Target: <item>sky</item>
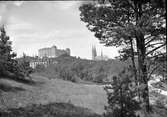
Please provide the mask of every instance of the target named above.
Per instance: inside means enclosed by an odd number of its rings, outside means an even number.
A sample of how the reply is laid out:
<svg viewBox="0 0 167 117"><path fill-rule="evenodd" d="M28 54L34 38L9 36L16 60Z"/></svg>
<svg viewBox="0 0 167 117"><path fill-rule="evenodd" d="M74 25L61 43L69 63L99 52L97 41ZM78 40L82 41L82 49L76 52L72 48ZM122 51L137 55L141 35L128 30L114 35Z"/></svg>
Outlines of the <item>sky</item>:
<svg viewBox="0 0 167 117"><path fill-rule="evenodd" d="M91 59L92 53L92 45L95 45L97 50L97 54L100 55L102 50L104 55L108 56L109 58L113 58L118 55L118 49L115 47L106 47L99 43L98 39L94 37L94 33L88 30L85 23L80 20L80 12L78 8L83 3L80 1L23 1L5 1L0 3L0 25L4 24L7 32L7 35L10 36L10 40L12 41L12 45L13 51L17 53L18 57L23 55L24 52L26 55L33 56L38 55L38 49L46 47L50 47L54 45L59 49L63 49L70 48L72 57L73 56L82 58Z"/></svg>

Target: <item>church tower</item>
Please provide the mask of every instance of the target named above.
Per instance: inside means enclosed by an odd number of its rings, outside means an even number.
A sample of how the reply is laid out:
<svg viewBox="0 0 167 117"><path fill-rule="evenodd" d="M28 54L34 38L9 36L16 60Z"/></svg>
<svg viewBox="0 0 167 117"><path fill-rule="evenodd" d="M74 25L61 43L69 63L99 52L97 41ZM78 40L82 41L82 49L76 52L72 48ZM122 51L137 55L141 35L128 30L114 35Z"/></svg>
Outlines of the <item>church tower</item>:
<svg viewBox="0 0 167 117"><path fill-rule="evenodd" d="M97 56L96 47L94 46L92 46L92 60L95 60L96 56Z"/></svg>

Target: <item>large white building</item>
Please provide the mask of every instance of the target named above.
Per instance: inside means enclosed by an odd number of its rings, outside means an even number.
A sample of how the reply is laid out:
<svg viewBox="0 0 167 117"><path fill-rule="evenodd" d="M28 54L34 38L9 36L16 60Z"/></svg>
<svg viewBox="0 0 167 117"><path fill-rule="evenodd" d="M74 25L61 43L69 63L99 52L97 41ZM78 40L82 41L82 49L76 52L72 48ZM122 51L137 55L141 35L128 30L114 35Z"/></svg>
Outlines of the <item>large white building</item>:
<svg viewBox="0 0 167 117"><path fill-rule="evenodd" d="M43 48L38 50L38 56L41 58L45 57L52 58L60 56L64 54L70 55L70 49L68 48L64 49L66 50L57 49L57 47L55 46L53 46L49 48Z"/></svg>

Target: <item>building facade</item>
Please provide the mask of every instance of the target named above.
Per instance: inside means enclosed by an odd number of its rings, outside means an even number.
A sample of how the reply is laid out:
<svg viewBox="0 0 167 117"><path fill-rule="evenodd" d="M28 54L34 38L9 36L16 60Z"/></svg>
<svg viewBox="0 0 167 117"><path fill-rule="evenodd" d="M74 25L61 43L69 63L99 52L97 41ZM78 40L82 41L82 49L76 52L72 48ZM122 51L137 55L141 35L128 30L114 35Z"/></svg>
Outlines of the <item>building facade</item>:
<svg viewBox="0 0 167 117"><path fill-rule="evenodd" d="M57 49L57 47L55 46L53 46L49 48L43 48L38 50L38 56L41 58L46 57L50 58L54 58L60 56L64 54L70 55L70 49L68 48L64 49L66 50Z"/></svg>
<svg viewBox="0 0 167 117"><path fill-rule="evenodd" d="M51 64L57 64L58 62L48 58L46 59L47 58L43 59L45 58L39 59L41 58L37 58L35 59L30 61L30 67L35 68L36 68L37 65L44 65L46 67Z"/></svg>

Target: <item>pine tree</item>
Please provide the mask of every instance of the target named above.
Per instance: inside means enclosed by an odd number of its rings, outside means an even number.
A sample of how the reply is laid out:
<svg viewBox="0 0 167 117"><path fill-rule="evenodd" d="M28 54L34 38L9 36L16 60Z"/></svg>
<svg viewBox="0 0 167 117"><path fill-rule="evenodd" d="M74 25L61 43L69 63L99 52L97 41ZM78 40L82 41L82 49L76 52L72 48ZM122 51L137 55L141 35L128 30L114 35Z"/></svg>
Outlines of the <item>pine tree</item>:
<svg viewBox="0 0 167 117"><path fill-rule="evenodd" d="M19 63L19 67L21 72L23 73L25 77L31 77L29 76L33 71L34 70L30 67L30 63L28 59L28 58L24 52L23 55L23 56Z"/></svg>
<svg viewBox="0 0 167 117"><path fill-rule="evenodd" d="M139 102L136 98L136 88L137 90L133 76L129 71L125 70L124 70L117 76L113 76L112 80L113 80L110 86L106 86L104 89L106 90L108 98L108 106L105 107L106 111L107 111L105 115L107 116L105 117L136 117L136 115L135 111L139 110L140 109Z"/></svg>
<svg viewBox="0 0 167 117"><path fill-rule="evenodd" d="M148 69L149 63L148 65L147 61L157 59L155 58L166 54L162 51L166 45L166 19L165 15L167 10L161 5L159 3L165 2L164 0L159 0L158 2L155 0L98 0L93 3L84 4L80 7L81 15L81 20L86 23L89 30L95 33L95 37L99 39L101 43L105 44L105 46L113 46L126 48L128 46L135 47L130 55L135 56L132 54L137 53L137 60L138 58L137 66L137 70L134 66L134 73L137 72L137 80L138 84L142 86L141 95L143 105L144 109L148 112L150 111L148 83L149 79L148 77L152 70ZM131 46L131 42L134 42L133 46ZM124 51L127 52L129 51Z"/></svg>
<svg viewBox="0 0 167 117"><path fill-rule="evenodd" d="M12 73L17 72L15 71L16 69L16 65L17 63L15 59L14 61L14 57L16 57L16 54L14 53L12 53L11 43L12 42L8 40L10 39L9 36L6 35L6 32L4 26L0 28L1 33L0 36L0 74L1 76L6 75L10 75Z"/></svg>

